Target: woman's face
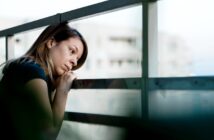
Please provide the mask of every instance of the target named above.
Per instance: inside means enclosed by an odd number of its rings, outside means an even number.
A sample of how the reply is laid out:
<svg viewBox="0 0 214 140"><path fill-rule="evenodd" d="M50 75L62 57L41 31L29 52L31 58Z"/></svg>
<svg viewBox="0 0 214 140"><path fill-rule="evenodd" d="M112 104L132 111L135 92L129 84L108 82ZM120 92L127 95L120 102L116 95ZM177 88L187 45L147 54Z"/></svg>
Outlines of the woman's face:
<svg viewBox="0 0 214 140"><path fill-rule="evenodd" d="M71 37L69 39L61 41L62 42L57 42L53 40L48 44L49 51L49 55L51 58L53 62L54 68L54 73L52 73L56 76L59 76L65 73L66 72L71 71L74 66L76 66L78 61L81 57L83 53L84 49L83 45L80 39L79 38L75 38Z"/></svg>

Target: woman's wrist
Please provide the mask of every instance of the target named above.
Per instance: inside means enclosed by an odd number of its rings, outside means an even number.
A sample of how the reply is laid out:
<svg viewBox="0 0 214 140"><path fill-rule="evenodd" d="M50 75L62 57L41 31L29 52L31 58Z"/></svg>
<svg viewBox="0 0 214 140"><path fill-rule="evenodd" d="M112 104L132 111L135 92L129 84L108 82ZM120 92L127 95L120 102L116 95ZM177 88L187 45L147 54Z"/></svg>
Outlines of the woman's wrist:
<svg viewBox="0 0 214 140"><path fill-rule="evenodd" d="M56 96L60 96L58 95L63 96L67 96L69 92L70 91L64 90L56 89Z"/></svg>

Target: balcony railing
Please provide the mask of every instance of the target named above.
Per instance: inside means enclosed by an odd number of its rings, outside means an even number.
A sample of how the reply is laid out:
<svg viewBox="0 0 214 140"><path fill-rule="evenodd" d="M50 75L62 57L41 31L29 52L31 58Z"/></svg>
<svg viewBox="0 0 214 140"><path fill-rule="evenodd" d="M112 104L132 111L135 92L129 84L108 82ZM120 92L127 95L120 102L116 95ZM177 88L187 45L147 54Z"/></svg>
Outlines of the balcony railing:
<svg viewBox="0 0 214 140"><path fill-rule="evenodd" d="M149 77L149 68L152 68L149 64L150 57L149 54L149 48L152 44L153 38L152 34L154 29L151 29L151 26L153 26L151 14L153 9L149 5L156 3L157 0L111 0L89 6L70 11L63 13L59 13L55 15L41 19L21 25L11 28L0 31L0 37L6 37L6 60L10 59L10 50L9 52L10 45L10 39L14 34L49 25L49 24L58 23L65 21L73 21L98 15L107 12L111 12L132 6L141 5L143 6L143 26L143 39L142 59L143 57L142 66L142 77L124 78L120 78L98 79L86 79L76 80L72 88L79 89L141 89L141 118L135 118L118 116L95 114L75 112L66 112L65 116L65 120L81 122L87 123L108 125L113 126L117 126L128 127L133 125L136 126L142 125L147 127L147 123L150 121L149 108L149 99L148 95L151 91L162 90L202 90L206 91L214 89L214 77L176 77L160 78L162 77L153 78Z"/></svg>

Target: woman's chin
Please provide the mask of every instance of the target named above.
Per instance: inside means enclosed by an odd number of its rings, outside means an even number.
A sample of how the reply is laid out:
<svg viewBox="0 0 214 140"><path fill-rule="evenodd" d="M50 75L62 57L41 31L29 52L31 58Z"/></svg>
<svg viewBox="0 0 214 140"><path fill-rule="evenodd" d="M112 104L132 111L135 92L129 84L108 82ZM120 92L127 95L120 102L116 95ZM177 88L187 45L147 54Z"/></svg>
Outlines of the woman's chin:
<svg viewBox="0 0 214 140"><path fill-rule="evenodd" d="M64 75L63 74L67 71L64 70L58 70L56 74L58 76Z"/></svg>

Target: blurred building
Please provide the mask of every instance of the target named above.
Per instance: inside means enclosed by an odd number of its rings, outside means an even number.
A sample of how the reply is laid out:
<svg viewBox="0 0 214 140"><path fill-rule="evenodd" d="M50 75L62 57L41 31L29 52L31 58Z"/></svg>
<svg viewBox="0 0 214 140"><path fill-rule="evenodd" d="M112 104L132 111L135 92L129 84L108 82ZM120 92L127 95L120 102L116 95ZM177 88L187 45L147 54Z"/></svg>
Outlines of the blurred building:
<svg viewBox="0 0 214 140"><path fill-rule="evenodd" d="M158 76L164 77L168 77L187 76L192 75L193 69L193 57L191 49L190 51L191 48L187 45L185 40L178 36L166 33L167 32L160 32L158 36Z"/></svg>
<svg viewBox="0 0 214 140"><path fill-rule="evenodd" d="M81 24L75 25L85 37L88 43L89 49L90 49L87 64L81 71L80 69L81 75L85 74L90 73L90 77L97 77L95 78L104 77L137 77L141 76L142 44L142 30L138 29L122 27L106 25L79 23Z"/></svg>

